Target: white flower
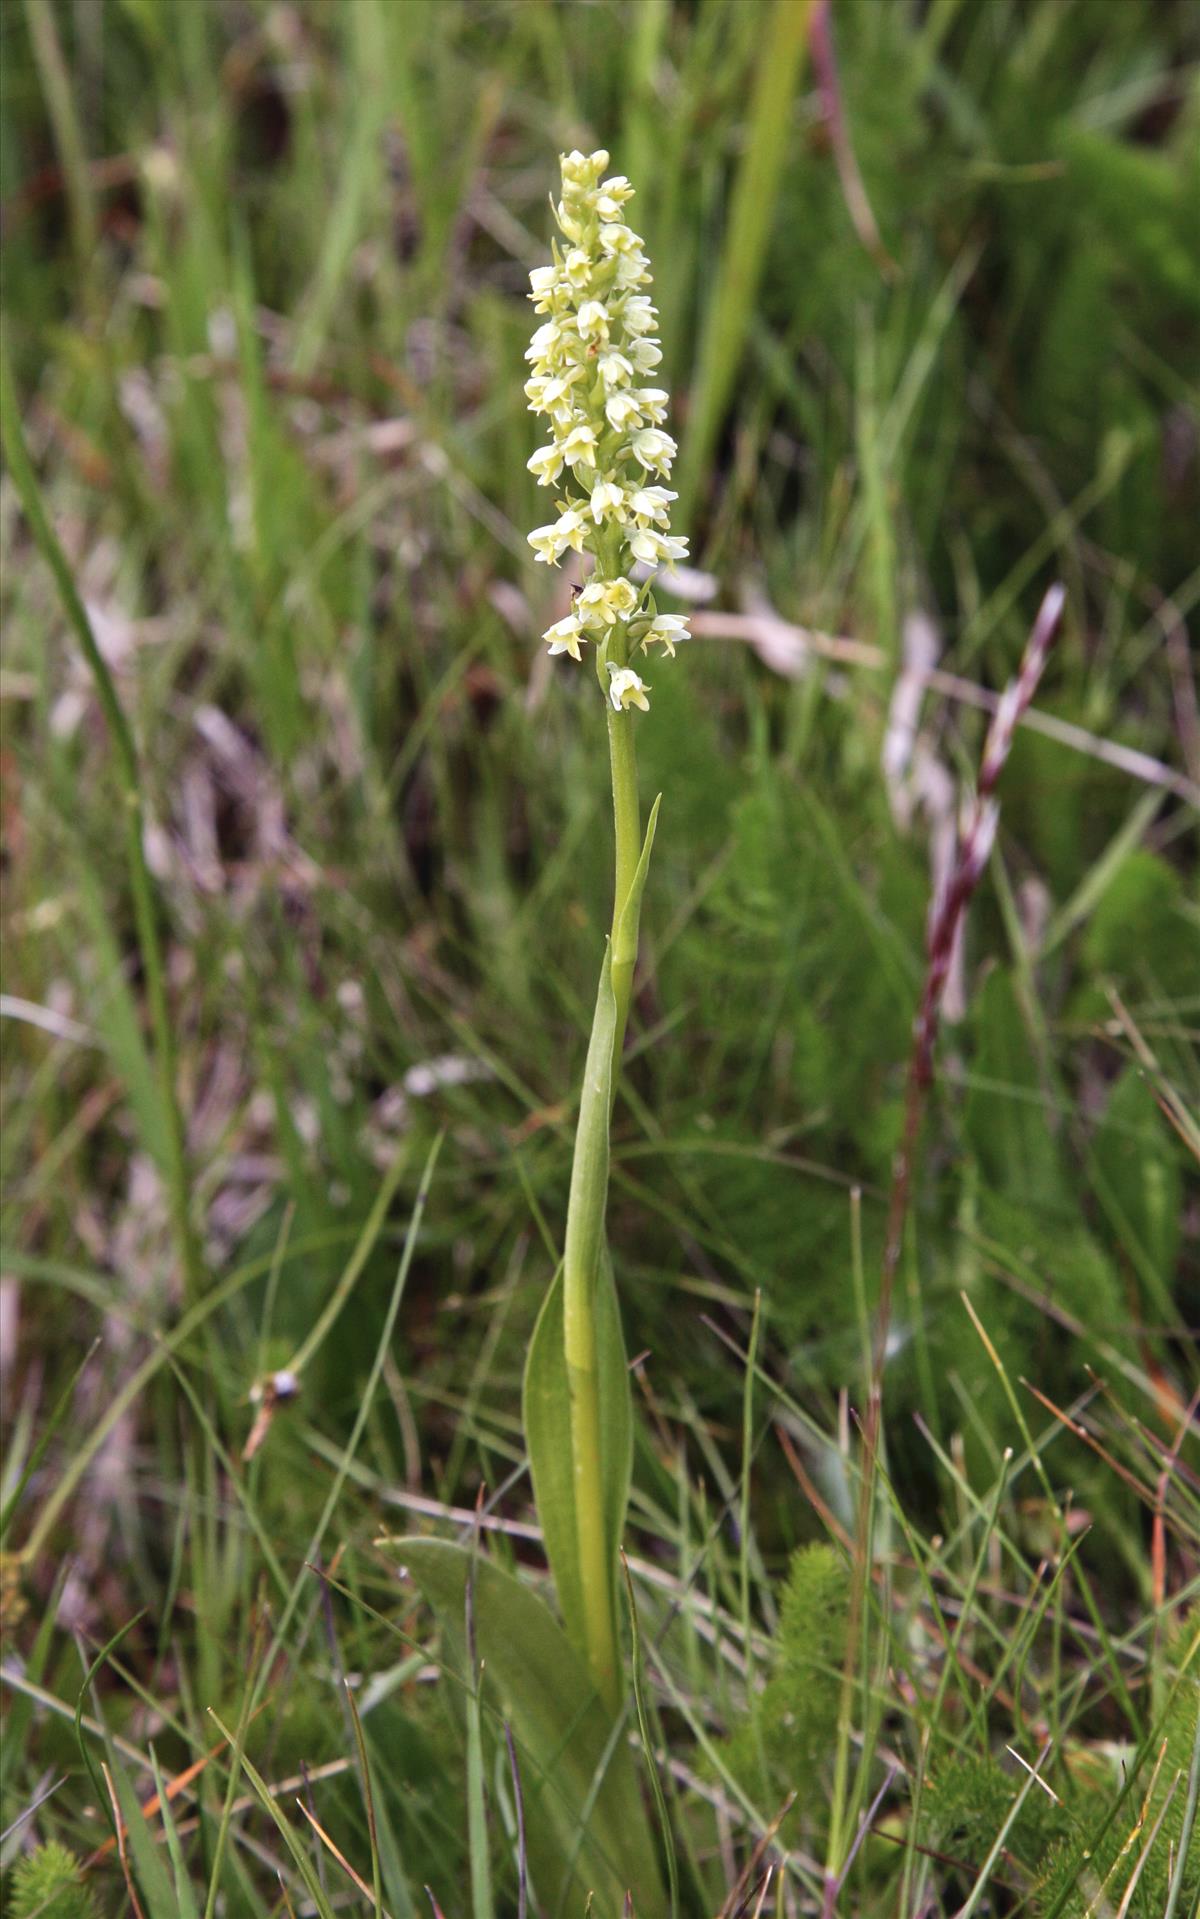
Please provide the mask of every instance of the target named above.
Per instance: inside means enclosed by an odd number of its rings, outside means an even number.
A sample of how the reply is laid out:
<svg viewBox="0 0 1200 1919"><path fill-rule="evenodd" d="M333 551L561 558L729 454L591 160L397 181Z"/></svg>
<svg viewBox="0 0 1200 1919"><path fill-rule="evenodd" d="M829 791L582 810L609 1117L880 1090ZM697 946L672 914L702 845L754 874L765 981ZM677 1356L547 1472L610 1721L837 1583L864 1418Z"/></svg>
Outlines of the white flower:
<svg viewBox="0 0 1200 1919"><path fill-rule="evenodd" d="M563 468L564 460L561 450L553 443L537 449L527 462L527 469L536 476L539 485L554 484Z"/></svg>
<svg viewBox="0 0 1200 1919"><path fill-rule="evenodd" d="M589 424L574 425L561 444L560 449L564 460L573 466L584 461L593 462L596 451L596 430Z"/></svg>
<svg viewBox="0 0 1200 1919"><path fill-rule="evenodd" d="M686 543L669 532L669 507L676 494L652 480L668 475L677 448L666 428L668 396L662 388L636 385L661 363L650 269L641 241L622 215L634 191L623 174L606 177L607 152L563 154L561 199L553 206L563 240L555 243L551 263L532 272L530 300L541 317L525 356L530 368L524 389L531 411L547 420L546 441L526 461L541 486L566 486L554 521L528 535L537 560L555 566L568 550L591 553L596 563L567 616L546 629L548 651L578 659L585 640L592 639L610 676L609 694L615 711L647 706L645 686L624 660L629 647L660 646L669 656L686 627L681 615L658 615L628 574L635 565L649 571L686 555Z"/></svg>
<svg viewBox="0 0 1200 1919"><path fill-rule="evenodd" d="M581 339L607 340L609 336L609 316L605 306L600 300L590 299L582 304L578 311L577 323Z"/></svg>
<svg viewBox="0 0 1200 1919"><path fill-rule="evenodd" d="M616 174L603 182L595 202L596 210L601 220L607 221L619 218L620 208L634 195L634 190L625 176Z"/></svg>
<svg viewBox="0 0 1200 1919"><path fill-rule="evenodd" d="M630 549L635 558L648 565L656 566L659 562L663 536L656 531L639 528L630 535L629 542Z"/></svg>
<svg viewBox="0 0 1200 1919"><path fill-rule="evenodd" d="M628 428L642 425L642 415L634 398L626 392L619 391L606 399L604 411L609 425L618 432L625 432Z"/></svg>
<svg viewBox="0 0 1200 1919"><path fill-rule="evenodd" d="M589 505L593 520L598 524L607 519L623 523L625 519L625 497L623 488L612 481L599 481L592 489Z"/></svg>
<svg viewBox="0 0 1200 1919"><path fill-rule="evenodd" d="M526 382L524 389L530 404L530 410L540 413L553 413L570 403L571 387L583 376L584 368L572 367L552 376L536 375Z"/></svg>
<svg viewBox="0 0 1200 1919"><path fill-rule="evenodd" d="M650 284L651 278L646 257L641 251L621 254L618 258L615 279L616 288L622 291ZM602 228L601 234L611 229Z"/></svg>
<svg viewBox="0 0 1200 1919"><path fill-rule="evenodd" d="M658 614L641 640L644 647L661 643L668 657L674 658L676 643L688 637L687 616L672 614Z"/></svg>
<svg viewBox="0 0 1200 1919"><path fill-rule="evenodd" d="M599 353L597 365L606 390L626 385L632 381L634 370L632 362L626 355L612 347Z"/></svg>
<svg viewBox="0 0 1200 1919"><path fill-rule="evenodd" d="M578 618L573 613L550 625L543 636L552 656L565 653L578 662L581 658L580 645L586 642L586 637L582 632Z"/></svg>
<svg viewBox="0 0 1200 1919"><path fill-rule="evenodd" d="M627 506L639 525L653 523L666 527L669 518L668 503L678 497L677 493L667 488L651 485L636 488L627 495Z"/></svg>
<svg viewBox="0 0 1200 1919"><path fill-rule="evenodd" d="M640 408L654 425L660 425L665 418L669 396L665 389L655 388L642 388L637 390L634 396Z"/></svg>
<svg viewBox="0 0 1200 1919"><path fill-rule="evenodd" d="M640 250L640 239L628 226L618 222L605 224L600 230L598 238L601 251L610 257L620 253L630 253Z"/></svg>
<svg viewBox="0 0 1200 1919"><path fill-rule="evenodd" d="M543 563L556 565L567 547L582 551L585 523L575 510L567 510L553 523L537 528L527 536L528 542L534 549L537 560Z"/></svg>
<svg viewBox="0 0 1200 1919"><path fill-rule="evenodd" d="M611 676L609 695L614 708L618 713L633 705L644 711L650 710L646 695L649 690L636 672L629 668L618 668L610 664L608 669Z"/></svg>
<svg viewBox="0 0 1200 1919"><path fill-rule="evenodd" d="M578 150L574 150L569 154L561 156L561 168L564 185L592 186L608 166L610 157L607 150L599 149L586 156Z"/></svg>
<svg viewBox="0 0 1200 1919"><path fill-rule="evenodd" d="M670 536L653 529L639 527L629 537L630 550L637 559L648 565L657 566L664 561L684 560L687 556L687 540Z"/></svg>
<svg viewBox="0 0 1200 1919"><path fill-rule="evenodd" d="M628 579L621 578L613 581L590 580L577 596L575 609L580 622L585 626L613 626L619 618L627 616L637 605L638 591Z"/></svg>
<svg viewBox="0 0 1200 1919"><path fill-rule="evenodd" d="M631 294L625 298L620 317L626 333L635 336L645 334L653 331L657 310L647 295Z"/></svg>
<svg viewBox="0 0 1200 1919"><path fill-rule="evenodd" d="M651 427L635 433L631 443L634 456L646 469L668 474L676 451L676 444L670 436L656 428Z"/></svg>

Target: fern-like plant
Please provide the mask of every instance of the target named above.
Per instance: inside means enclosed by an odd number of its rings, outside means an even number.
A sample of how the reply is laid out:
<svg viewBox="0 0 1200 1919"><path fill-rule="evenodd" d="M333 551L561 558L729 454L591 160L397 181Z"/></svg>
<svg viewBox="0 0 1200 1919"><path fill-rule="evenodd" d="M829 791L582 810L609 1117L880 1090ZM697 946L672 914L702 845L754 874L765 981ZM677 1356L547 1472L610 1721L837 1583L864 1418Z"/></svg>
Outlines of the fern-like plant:
<svg viewBox="0 0 1200 1919"><path fill-rule="evenodd" d="M20 1860L14 1870L10 1888L10 1903L6 1908L14 1919L98 1919L99 1910L92 1890L82 1882L80 1862L70 1848L53 1841L39 1846Z"/></svg>

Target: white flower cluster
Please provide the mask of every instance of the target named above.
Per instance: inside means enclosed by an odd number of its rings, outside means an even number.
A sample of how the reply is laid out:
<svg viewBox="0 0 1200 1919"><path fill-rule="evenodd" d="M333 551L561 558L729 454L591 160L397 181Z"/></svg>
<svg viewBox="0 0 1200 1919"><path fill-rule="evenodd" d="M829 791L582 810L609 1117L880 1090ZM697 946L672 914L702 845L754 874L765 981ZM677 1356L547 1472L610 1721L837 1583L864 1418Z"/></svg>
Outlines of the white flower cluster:
<svg viewBox="0 0 1200 1919"><path fill-rule="evenodd" d="M562 155L562 196L554 212L566 245L553 242L553 263L530 274L535 312L547 316L535 332L526 356L533 370L524 388L532 411L549 419L551 439L527 461L541 486L563 486L555 519L527 536L538 560L556 566L567 549L595 556L593 576L575 595L572 611L544 634L552 653L580 659L582 644L596 643L614 709L647 708L646 685L628 663L631 654L659 644L670 657L687 630L684 616L658 613L648 580L640 587L626 576L636 561L651 569L686 557L686 542L669 533L669 503L678 496L657 482L669 476L676 444L663 428L669 395L660 387L639 384L661 362L661 349L653 336L657 313L646 291L652 280L640 238L621 218L634 189L622 175L603 178L610 156L602 151Z"/></svg>

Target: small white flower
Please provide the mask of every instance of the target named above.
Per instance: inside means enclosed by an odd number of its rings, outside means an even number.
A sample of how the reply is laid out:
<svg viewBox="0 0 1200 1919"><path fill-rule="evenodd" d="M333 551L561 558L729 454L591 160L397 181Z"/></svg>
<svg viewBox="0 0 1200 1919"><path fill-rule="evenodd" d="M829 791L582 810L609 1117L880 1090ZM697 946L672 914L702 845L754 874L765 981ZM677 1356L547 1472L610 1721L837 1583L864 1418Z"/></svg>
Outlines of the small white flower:
<svg viewBox="0 0 1200 1919"><path fill-rule="evenodd" d="M575 510L567 510L553 523L535 529L528 536L528 543L534 548L536 559L542 563L556 565L568 547L581 552L586 523Z"/></svg>
<svg viewBox="0 0 1200 1919"><path fill-rule="evenodd" d="M592 187L608 165L610 156L607 150L599 149L587 156L577 149L561 157L561 168L564 185Z"/></svg>
<svg viewBox="0 0 1200 1919"><path fill-rule="evenodd" d="M618 256L615 278L615 285L619 291L623 291L650 284L652 279L646 256L640 251L623 253ZM601 227L601 235L613 229Z"/></svg>
<svg viewBox="0 0 1200 1919"><path fill-rule="evenodd" d="M625 176L616 174L603 182L595 203L600 220L607 221L619 218L620 209L634 195L634 190Z"/></svg>
<svg viewBox="0 0 1200 1919"><path fill-rule="evenodd" d="M596 450L596 430L589 424L580 423L572 427L561 443L560 448L564 461L573 466L584 461L590 462L594 461Z"/></svg>
<svg viewBox="0 0 1200 1919"><path fill-rule="evenodd" d="M539 485L553 484L562 472L564 460L561 450L553 443L537 449L527 462L527 469L536 476Z"/></svg>
<svg viewBox="0 0 1200 1919"><path fill-rule="evenodd" d="M662 361L662 350L654 340L639 338L633 341L629 349L629 355L637 372L645 373L650 371Z"/></svg>
<svg viewBox="0 0 1200 1919"><path fill-rule="evenodd" d="M609 695L614 708L618 713L633 705L644 711L650 710L646 695L649 690L636 672L629 668L618 668L611 664L608 669L611 676Z"/></svg>
<svg viewBox="0 0 1200 1919"><path fill-rule="evenodd" d="M639 528L630 535L629 542L630 550L636 559L648 565L657 566L660 560L664 541L663 535L653 530L645 528Z"/></svg>
<svg viewBox="0 0 1200 1919"><path fill-rule="evenodd" d="M567 654L576 661L581 660L580 645L586 642L586 637L582 632L578 618L573 613L552 624L543 635L551 655Z"/></svg>
<svg viewBox="0 0 1200 1919"><path fill-rule="evenodd" d="M639 527L629 538L630 551L645 564L656 566L665 561L677 561L687 558L687 540L665 534L653 529Z"/></svg>
<svg viewBox="0 0 1200 1919"><path fill-rule="evenodd" d="M600 481L592 489L589 505L593 519L598 525L603 520L615 520L623 524L625 518L625 497L623 488L612 481Z"/></svg>
<svg viewBox="0 0 1200 1919"><path fill-rule="evenodd" d="M634 456L644 468L668 474L676 451L676 443L669 435L653 427L634 433L631 444Z"/></svg>
<svg viewBox="0 0 1200 1919"><path fill-rule="evenodd" d="M667 488L651 485L633 489L627 496L627 506L638 524L654 523L666 527L669 517L668 503L678 497L677 493Z"/></svg>
<svg viewBox="0 0 1200 1919"><path fill-rule="evenodd" d="M689 636L686 616L673 614L658 614L642 640L643 647L661 643L668 657L674 658L676 644Z"/></svg>
<svg viewBox="0 0 1200 1919"><path fill-rule="evenodd" d="M599 353L597 364L605 388L609 390L626 385L632 381L634 370L631 360L621 352L611 347Z"/></svg>
<svg viewBox="0 0 1200 1919"><path fill-rule="evenodd" d="M638 592L629 580L621 578L613 581L590 580L577 597L575 609L580 622L585 626L598 627L614 625L618 618L627 616L637 604Z"/></svg>
<svg viewBox="0 0 1200 1919"><path fill-rule="evenodd" d="M607 398L605 404L605 415L610 426L615 430L623 432L642 424L642 415L636 401L628 392L618 391Z"/></svg>
<svg viewBox="0 0 1200 1919"><path fill-rule="evenodd" d="M580 247L575 247L568 251L563 262L563 268L570 283L577 288L586 287L590 279L592 270L592 262L586 250Z"/></svg>
<svg viewBox="0 0 1200 1919"><path fill-rule="evenodd" d="M634 396L640 408L654 425L660 425L665 418L669 396L665 389L646 387L637 390Z"/></svg>
<svg viewBox="0 0 1200 1919"><path fill-rule="evenodd" d="M570 402L571 388L582 376L584 370L580 367L572 367L551 376L535 375L525 383L524 390L529 401L530 410L539 413L550 413Z"/></svg>
<svg viewBox="0 0 1200 1919"><path fill-rule="evenodd" d="M579 333L582 339L608 340L609 331L609 317L605 305L599 300L591 299L584 302L578 310L577 321Z"/></svg>
<svg viewBox="0 0 1200 1919"><path fill-rule="evenodd" d="M627 334L636 336L652 332L658 312L647 295L631 294L626 297L621 314L621 320Z"/></svg>
<svg viewBox="0 0 1200 1919"><path fill-rule="evenodd" d="M617 222L604 225L599 232L599 244L602 251L610 257L622 253L631 253L640 250L640 237L626 225Z"/></svg>

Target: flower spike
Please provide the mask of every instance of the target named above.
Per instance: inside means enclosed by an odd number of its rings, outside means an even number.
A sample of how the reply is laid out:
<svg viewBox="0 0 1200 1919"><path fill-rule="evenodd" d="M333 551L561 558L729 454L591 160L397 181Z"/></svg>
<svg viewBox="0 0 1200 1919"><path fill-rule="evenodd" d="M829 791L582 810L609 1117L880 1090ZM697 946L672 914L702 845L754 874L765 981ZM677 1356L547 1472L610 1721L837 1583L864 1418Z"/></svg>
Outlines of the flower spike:
<svg viewBox="0 0 1200 1919"><path fill-rule="evenodd" d="M549 439L526 463L541 486L561 486L556 518L527 536L538 561L556 566L568 549L593 555L595 567L568 617L554 622L544 636L551 652L581 659L580 645L591 639L610 677L608 695L616 712L647 707L646 687L628 663L632 654L658 644L669 658L687 631L684 615L658 614L629 575L638 566L638 579L687 555L687 543L669 532L669 504L676 496L665 484L676 453L675 441L664 429L668 397L663 388L638 384L663 358L655 333L658 313L647 291L652 279L641 239L623 217L634 190L623 175L604 177L610 156L602 150L561 156L562 196L552 207L564 242L553 246L553 263L532 271L530 297L541 320L526 355L532 372L524 387L531 411L547 419Z"/></svg>

